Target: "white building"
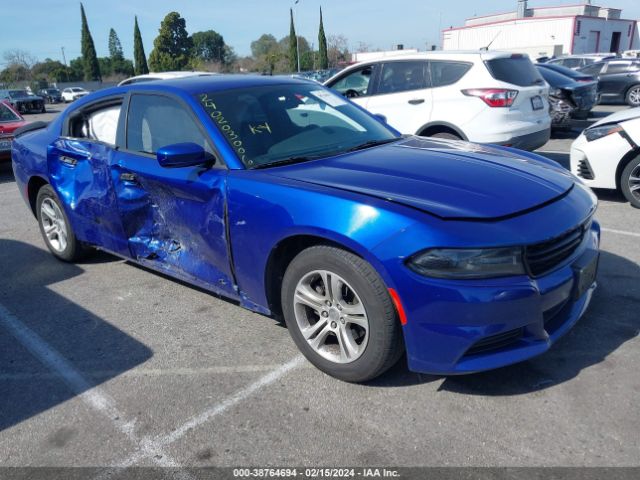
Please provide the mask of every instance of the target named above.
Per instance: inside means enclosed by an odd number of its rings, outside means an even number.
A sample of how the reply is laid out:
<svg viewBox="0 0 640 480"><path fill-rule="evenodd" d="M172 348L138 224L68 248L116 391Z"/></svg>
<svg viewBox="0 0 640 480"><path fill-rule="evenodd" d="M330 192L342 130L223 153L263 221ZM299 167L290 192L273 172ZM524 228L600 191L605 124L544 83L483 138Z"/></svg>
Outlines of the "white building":
<svg viewBox="0 0 640 480"><path fill-rule="evenodd" d="M536 8L528 8L526 0L519 0L516 11L471 18L467 19L463 27L454 27L443 30L443 50L478 49L490 45L491 49L515 51L529 54L532 58L555 55L606 52L622 52L627 50L640 48L640 39L637 21L621 18L621 9L601 7L590 4L557 6Z"/></svg>

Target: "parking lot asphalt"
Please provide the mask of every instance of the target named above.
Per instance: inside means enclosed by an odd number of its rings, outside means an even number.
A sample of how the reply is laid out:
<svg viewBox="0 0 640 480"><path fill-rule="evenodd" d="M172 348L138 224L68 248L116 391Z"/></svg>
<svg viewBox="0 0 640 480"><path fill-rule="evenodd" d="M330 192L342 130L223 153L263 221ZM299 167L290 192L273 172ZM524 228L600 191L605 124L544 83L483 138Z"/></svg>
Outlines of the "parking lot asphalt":
<svg viewBox="0 0 640 480"><path fill-rule="evenodd" d="M0 460L1 466L302 466L640 466L640 376L637 369L640 364L640 214L615 193L597 191L600 201L597 217L603 228L599 286L588 311L575 328L542 357L494 371L454 378L409 373L403 361L379 379L364 385L345 384L321 373L301 358L284 327L273 319L250 312L210 294L101 253L78 265L59 263L46 250L35 221L16 188L9 165L0 165ZM540 151L566 165L573 132L554 139ZM595 116L621 107L598 107ZM63 106L50 106L50 117Z"/></svg>

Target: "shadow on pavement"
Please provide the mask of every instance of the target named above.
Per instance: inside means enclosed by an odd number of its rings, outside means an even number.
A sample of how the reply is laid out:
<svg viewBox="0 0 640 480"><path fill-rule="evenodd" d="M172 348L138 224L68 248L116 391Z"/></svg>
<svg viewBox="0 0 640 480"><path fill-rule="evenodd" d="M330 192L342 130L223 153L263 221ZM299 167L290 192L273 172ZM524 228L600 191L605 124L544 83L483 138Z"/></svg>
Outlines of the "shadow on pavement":
<svg viewBox="0 0 640 480"><path fill-rule="evenodd" d="M0 279L0 303L50 347L61 355L85 376L91 387L109 380L139 365L152 357L153 353L150 349L114 326L55 292L51 286L82 274L81 266L60 262L47 251L19 241L0 239L0 264L2 268ZM0 421L1 431L73 398L76 394L59 378L39 361L0 323ZM104 254L98 254L92 262L110 261L114 258ZM101 372L93 379L89 372ZM73 425L68 425L70 429L78 428Z"/></svg>
<svg viewBox="0 0 640 480"><path fill-rule="evenodd" d="M597 364L605 363L606 368L614 369L614 364L606 358L623 344L640 334L640 292L630 293L626 286L640 283L640 266L622 257L603 251L598 276L599 286L586 313L569 333L561 339L545 354L521 363L495 370L467 375L445 377L439 389L462 394L499 396L525 394L547 388L571 380L583 370ZM383 376L367 384L372 387L407 386L432 382L444 378L439 376L412 373L407 370L406 360L402 360Z"/></svg>

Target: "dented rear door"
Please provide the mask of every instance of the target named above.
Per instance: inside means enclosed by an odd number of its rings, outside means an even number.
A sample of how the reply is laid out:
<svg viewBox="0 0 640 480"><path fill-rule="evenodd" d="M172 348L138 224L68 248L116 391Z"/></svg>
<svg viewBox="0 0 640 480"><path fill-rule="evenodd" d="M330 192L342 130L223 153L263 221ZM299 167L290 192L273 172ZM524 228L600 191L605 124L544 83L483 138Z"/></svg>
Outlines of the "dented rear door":
<svg viewBox="0 0 640 480"><path fill-rule="evenodd" d="M194 167L172 168L161 167L154 152L160 147L175 143L190 142L199 143L208 151L212 151L208 140L186 105L173 98L160 95L138 94L131 97L128 116L126 145L117 152L111 167L111 177L114 184L121 218L131 255L138 262L232 297L236 296L229 258L225 223L227 170L219 163Z"/></svg>

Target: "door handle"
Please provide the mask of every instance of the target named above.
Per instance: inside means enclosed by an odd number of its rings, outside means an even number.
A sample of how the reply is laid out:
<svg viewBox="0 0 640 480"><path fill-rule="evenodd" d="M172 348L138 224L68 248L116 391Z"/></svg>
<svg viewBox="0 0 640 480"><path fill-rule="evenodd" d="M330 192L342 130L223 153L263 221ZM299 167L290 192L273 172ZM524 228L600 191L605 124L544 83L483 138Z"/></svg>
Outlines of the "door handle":
<svg viewBox="0 0 640 480"><path fill-rule="evenodd" d="M125 172L120 174L120 180L124 182L129 183L138 184L138 180L137 176L133 173L132 173Z"/></svg>
<svg viewBox="0 0 640 480"><path fill-rule="evenodd" d="M425 102L425 99L413 99L408 101L408 103L412 105L417 105L421 104Z"/></svg>
<svg viewBox="0 0 640 480"><path fill-rule="evenodd" d="M70 166L74 166L78 163L78 159L63 155L60 155L59 158L60 162L66 165Z"/></svg>

